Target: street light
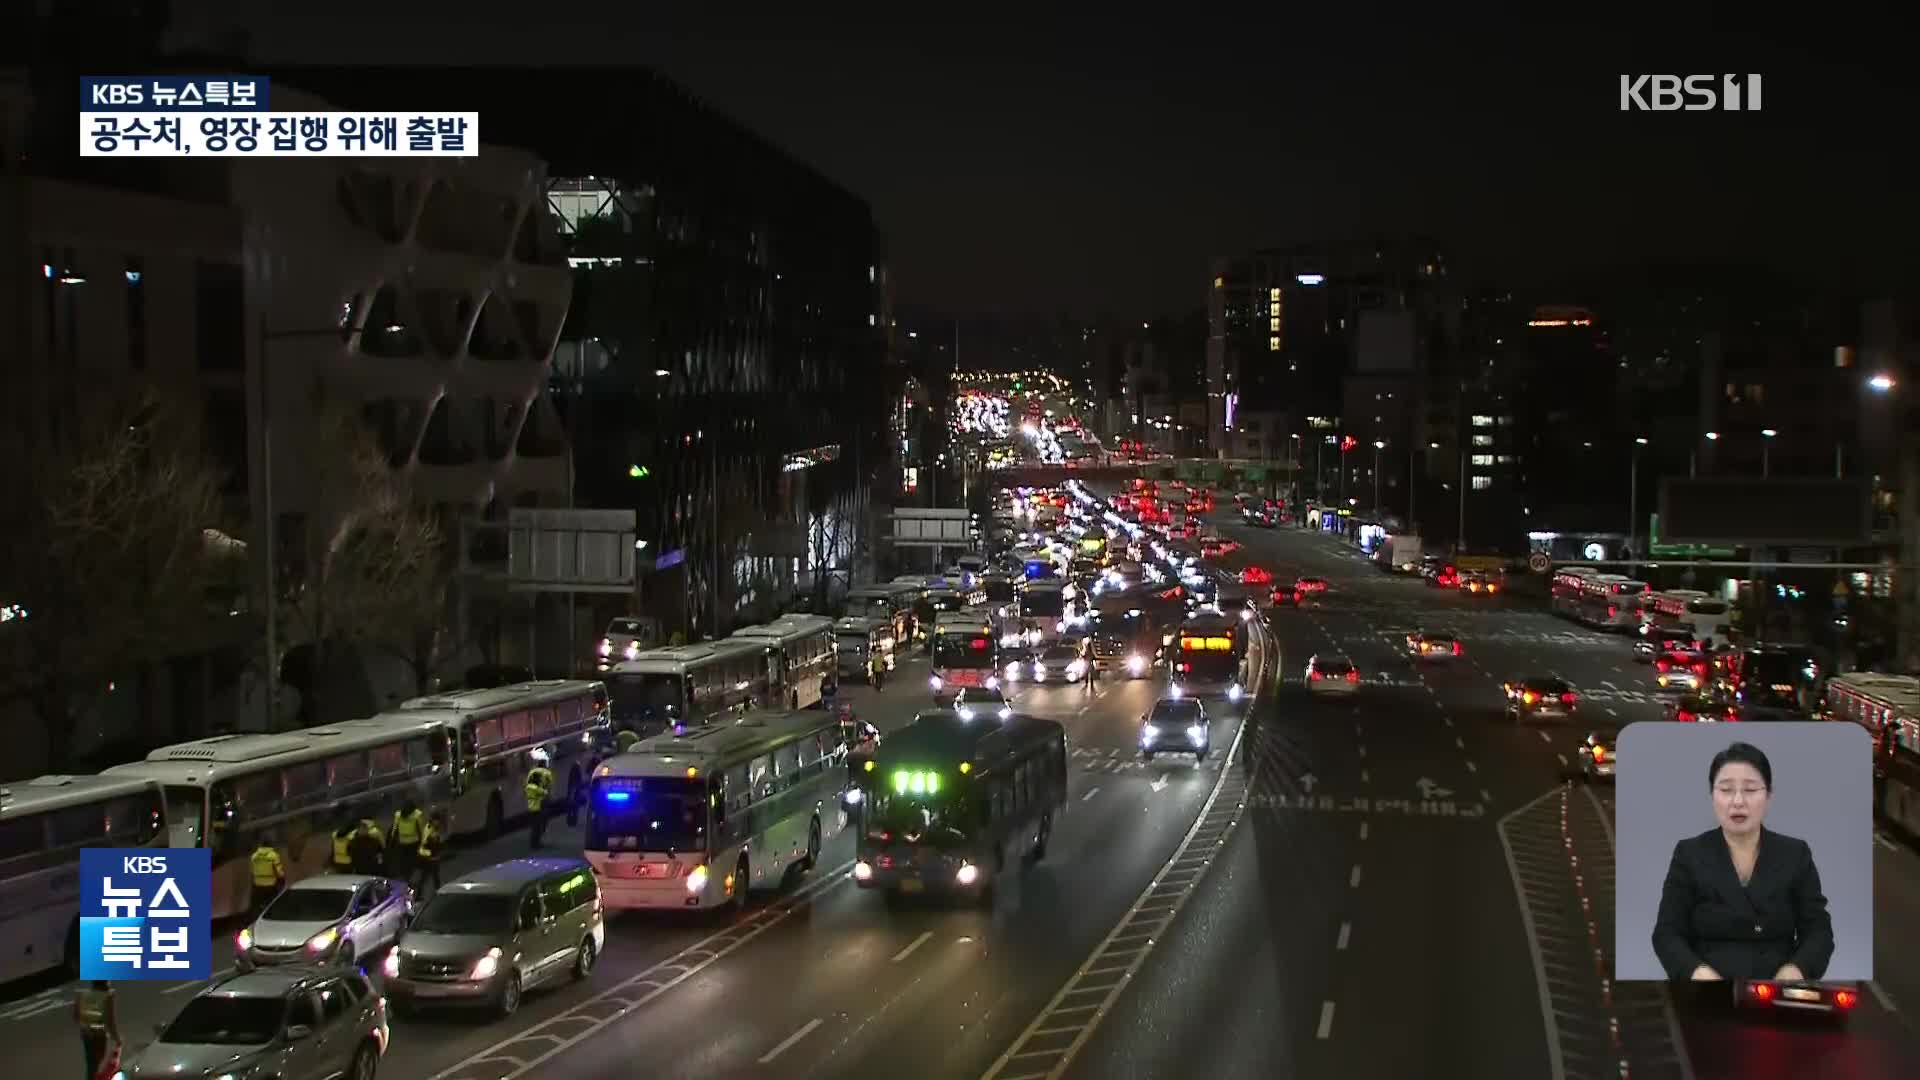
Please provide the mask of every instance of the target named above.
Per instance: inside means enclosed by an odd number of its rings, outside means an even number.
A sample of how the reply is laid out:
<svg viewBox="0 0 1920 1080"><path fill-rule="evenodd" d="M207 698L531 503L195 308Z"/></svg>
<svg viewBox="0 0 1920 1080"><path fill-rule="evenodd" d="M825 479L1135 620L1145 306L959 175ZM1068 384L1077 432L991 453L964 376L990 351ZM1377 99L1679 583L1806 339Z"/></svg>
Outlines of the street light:
<svg viewBox="0 0 1920 1080"><path fill-rule="evenodd" d="M1778 434L1777 429L1767 428L1762 430L1763 442L1763 455L1762 459L1763 473L1763 479L1770 474L1770 450L1771 442Z"/></svg>
<svg viewBox="0 0 1920 1080"><path fill-rule="evenodd" d="M1886 393L1892 390L1896 384L1892 376L1881 372L1870 377L1867 385L1874 391L1880 393Z"/></svg>

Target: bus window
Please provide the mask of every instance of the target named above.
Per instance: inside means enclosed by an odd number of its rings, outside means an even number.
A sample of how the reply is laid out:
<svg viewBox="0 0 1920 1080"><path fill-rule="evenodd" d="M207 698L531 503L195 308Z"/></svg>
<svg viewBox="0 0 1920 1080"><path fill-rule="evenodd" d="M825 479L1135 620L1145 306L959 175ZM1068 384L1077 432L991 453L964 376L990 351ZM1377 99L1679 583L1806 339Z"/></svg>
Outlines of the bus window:
<svg viewBox="0 0 1920 1080"><path fill-rule="evenodd" d="M531 732L531 724L529 714L525 712L515 712L504 717L502 723L505 741L510 745L519 745L529 740Z"/></svg>
<svg viewBox="0 0 1920 1080"><path fill-rule="evenodd" d="M801 762L799 745L795 743L780 747L773 753L773 774L775 778L775 790L784 790L792 786L799 777Z"/></svg>
<svg viewBox="0 0 1920 1080"><path fill-rule="evenodd" d="M372 748L369 752L371 774L377 780L383 781L405 776L408 770L407 743L395 743Z"/></svg>
<svg viewBox="0 0 1920 1080"><path fill-rule="evenodd" d="M25 866L28 860L39 855L48 848L44 814L0 821L0 869L0 876L12 876L19 872L15 865Z"/></svg>
<svg viewBox="0 0 1920 1080"><path fill-rule="evenodd" d="M502 740L501 718L495 717L481 720L472 725L472 743L474 750L474 757L490 753L498 749Z"/></svg>
<svg viewBox="0 0 1920 1080"><path fill-rule="evenodd" d="M529 715L532 737L543 740L552 736L555 728L555 713L552 707L539 707L530 711Z"/></svg>
<svg viewBox="0 0 1920 1080"><path fill-rule="evenodd" d="M158 836L164 823L163 806L158 795L141 794L120 797L107 804L107 838L109 846L130 847L150 845Z"/></svg>
<svg viewBox="0 0 1920 1080"><path fill-rule="evenodd" d="M296 810L329 803L329 784L326 761L313 761L289 766L284 769L285 801L288 810Z"/></svg>
<svg viewBox="0 0 1920 1080"><path fill-rule="evenodd" d="M246 816L256 818L270 816L279 812L282 802L281 777L278 770L269 770L262 773L239 777L228 783L233 799Z"/></svg>
<svg viewBox="0 0 1920 1080"><path fill-rule="evenodd" d="M364 786L369 776L367 756L363 750L333 756L327 761L331 785L335 788L351 786Z"/></svg>
<svg viewBox="0 0 1920 1080"><path fill-rule="evenodd" d="M725 802L729 810L736 811L744 809L752 802L753 787L747 765L742 764L726 770L724 776Z"/></svg>
<svg viewBox="0 0 1920 1080"><path fill-rule="evenodd" d="M169 846L181 848L201 847L206 811L206 792L201 788L185 785L167 785L164 790L167 809L166 813L170 834Z"/></svg>
<svg viewBox="0 0 1920 1080"><path fill-rule="evenodd" d="M104 841L107 833L105 808L101 804L93 803L61 809L49 814L52 847L100 846Z"/></svg>

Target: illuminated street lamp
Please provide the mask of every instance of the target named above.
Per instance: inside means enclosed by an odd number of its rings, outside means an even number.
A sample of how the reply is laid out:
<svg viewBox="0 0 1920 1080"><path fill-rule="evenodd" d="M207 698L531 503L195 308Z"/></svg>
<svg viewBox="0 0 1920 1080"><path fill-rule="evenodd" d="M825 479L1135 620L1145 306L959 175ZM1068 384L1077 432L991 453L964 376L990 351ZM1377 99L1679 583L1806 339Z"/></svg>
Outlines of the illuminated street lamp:
<svg viewBox="0 0 1920 1080"><path fill-rule="evenodd" d="M1869 378L1868 385L1873 391L1880 393L1886 393L1893 389L1896 383L1893 377L1884 373L1879 373Z"/></svg>
<svg viewBox="0 0 1920 1080"><path fill-rule="evenodd" d="M1762 472L1764 478L1770 474L1770 450L1771 442L1778 434L1777 429L1767 428L1762 430L1763 442Z"/></svg>

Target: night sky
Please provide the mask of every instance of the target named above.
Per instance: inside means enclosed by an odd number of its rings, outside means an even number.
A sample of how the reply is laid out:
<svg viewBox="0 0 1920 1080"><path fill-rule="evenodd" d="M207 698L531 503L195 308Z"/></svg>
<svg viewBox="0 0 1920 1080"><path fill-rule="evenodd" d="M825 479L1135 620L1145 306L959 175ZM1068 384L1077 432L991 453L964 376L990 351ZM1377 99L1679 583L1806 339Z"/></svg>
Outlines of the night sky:
<svg viewBox="0 0 1920 1080"><path fill-rule="evenodd" d="M1911 166L1916 75L1901 73L1900 37L1873 16L1811 27L1809 9L1793 9L1799 22L1765 32L1712 34L1662 13L1594 21L1527 15L1511 22L1461 16L1458 4L1426 18L1307 15L1271 4L1237 15L1223 5L1167 5L1160 20L1125 21L1110 6L1043 18L969 5L971 18L932 22L912 5L858 8L861 17L758 15L736 4L702 4L707 13L665 19L640 2L510 6L498 16L476 0L176 0L188 21L247 26L263 62L537 64L555 68L539 100L562 98L567 63L650 65L869 200L889 240L900 300L909 305L952 310L1148 316L1201 303L1208 255L1406 231L1436 237L1470 277L1523 285L1654 260L1757 262L1843 288L1890 292L1920 239ZM1617 76L1625 72L1762 72L1766 85L1764 113L1620 113ZM1747 7L1730 9L1724 25L1754 25ZM614 111L618 103L581 100L570 107Z"/></svg>

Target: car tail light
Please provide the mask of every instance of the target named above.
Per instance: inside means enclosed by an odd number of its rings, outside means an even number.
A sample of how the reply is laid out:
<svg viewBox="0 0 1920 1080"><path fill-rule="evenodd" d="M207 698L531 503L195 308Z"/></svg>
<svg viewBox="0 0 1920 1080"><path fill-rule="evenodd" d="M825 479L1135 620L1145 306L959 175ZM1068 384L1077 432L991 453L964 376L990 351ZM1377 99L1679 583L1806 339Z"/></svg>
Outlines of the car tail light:
<svg viewBox="0 0 1920 1080"><path fill-rule="evenodd" d="M1750 989L1751 995L1762 1001L1772 1001L1776 989L1772 983L1759 982L1751 985Z"/></svg>
<svg viewBox="0 0 1920 1080"><path fill-rule="evenodd" d="M1346 682L1357 684L1360 680L1360 673L1356 670L1350 669L1346 674Z"/></svg>
<svg viewBox="0 0 1920 1080"><path fill-rule="evenodd" d="M1656 661L1656 670L1661 673L1666 673L1671 667L1670 661L1663 657Z"/></svg>
<svg viewBox="0 0 1920 1080"><path fill-rule="evenodd" d="M1703 663L1698 663L1693 666L1693 670L1697 677L1703 678L1707 676L1707 666Z"/></svg>
<svg viewBox="0 0 1920 1080"><path fill-rule="evenodd" d="M1841 1009L1852 1009L1858 1002L1858 992L1843 989L1834 991L1834 1004Z"/></svg>
<svg viewBox="0 0 1920 1080"><path fill-rule="evenodd" d="M1563 705L1570 708L1576 704L1577 696L1573 693L1569 692L1561 694L1560 699Z"/></svg>
<svg viewBox="0 0 1920 1080"><path fill-rule="evenodd" d="M1183 662L1177 665L1177 670L1180 672L1185 673L1190 671L1190 664Z"/></svg>
<svg viewBox="0 0 1920 1080"><path fill-rule="evenodd" d="M1618 616L1618 610L1617 606L1610 605L1607 609L1607 614L1610 619Z"/></svg>
<svg viewBox="0 0 1920 1080"><path fill-rule="evenodd" d="M1310 681L1317 681L1322 678L1322 673L1317 670L1310 670L1308 676Z"/></svg>
<svg viewBox="0 0 1920 1080"><path fill-rule="evenodd" d="M1696 719L1695 714L1689 710L1682 709L1677 711L1676 716L1676 721L1681 722L1694 722Z"/></svg>
<svg viewBox="0 0 1920 1080"><path fill-rule="evenodd" d="M1529 705L1535 704L1539 699L1539 695L1533 691L1529 690L1523 692L1522 697L1523 703Z"/></svg>
<svg viewBox="0 0 1920 1080"><path fill-rule="evenodd" d="M1452 645L1452 655L1459 656L1463 654L1463 650L1460 642L1456 640Z"/></svg>
<svg viewBox="0 0 1920 1080"><path fill-rule="evenodd" d="M1592 749L1592 756L1595 762L1602 762L1606 759L1607 755L1605 747L1596 745Z"/></svg>

